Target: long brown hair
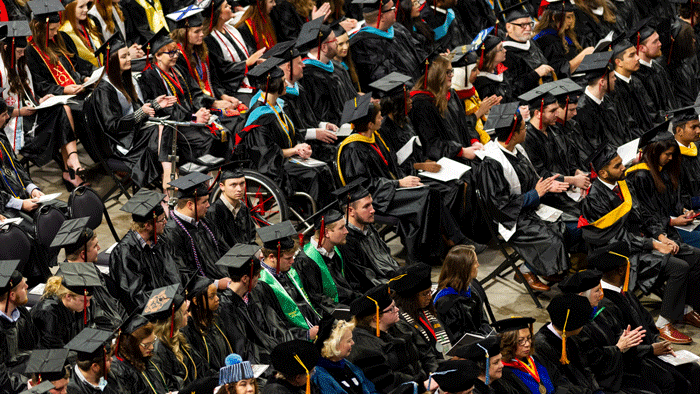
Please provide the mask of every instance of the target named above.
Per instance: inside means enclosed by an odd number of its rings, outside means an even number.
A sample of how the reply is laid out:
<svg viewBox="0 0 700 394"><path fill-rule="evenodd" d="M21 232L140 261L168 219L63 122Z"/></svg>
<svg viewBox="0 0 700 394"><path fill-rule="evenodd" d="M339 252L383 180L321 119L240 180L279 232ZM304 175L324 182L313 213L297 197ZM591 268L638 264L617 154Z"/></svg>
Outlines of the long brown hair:
<svg viewBox="0 0 700 394"><path fill-rule="evenodd" d="M299 15L303 18L309 18L313 9L316 5L316 0L287 0L292 4Z"/></svg>
<svg viewBox="0 0 700 394"><path fill-rule="evenodd" d="M170 336L171 324L170 316L164 320L161 320L154 323L154 332L159 341L172 351L180 362L183 362L185 356L184 355L182 349L189 350L190 346L185 335L180 330L183 326L182 322L184 313L183 315L182 309L178 309L174 315L174 324L172 337Z"/></svg>
<svg viewBox="0 0 700 394"><path fill-rule="evenodd" d="M182 45L184 50L183 56L190 66L190 70L195 69L195 63L192 58L194 53L209 66L208 57L208 49L204 41L199 45L193 45L187 40L188 28L179 28L174 30L169 34L174 41ZM193 78L197 79L197 75L192 75Z"/></svg>
<svg viewBox="0 0 700 394"><path fill-rule="evenodd" d="M457 291L466 291L474 278L471 277L471 273L474 266L478 262L474 247L470 245L455 245L448 253L443 262L439 276L438 283L438 291L450 286Z"/></svg>
<svg viewBox="0 0 700 394"><path fill-rule="evenodd" d="M570 28L566 28L566 23L561 21L563 17L565 21L567 13L556 12L546 9L542 14L534 30L533 34L537 34L542 31L548 29L552 29L556 31L561 41L565 53L569 53L569 45L566 39L568 37L571 41L578 52L582 51L583 49L577 39L577 36L573 26Z"/></svg>
<svg viewBox="0 0 700 394"><path fill-rule="evenodd" d="M119 338L119 347L117 356L126 360L139 371L142 372L146 370L146 359L142 355L140 348L141 341L150 336L153 332L154 328L153 324L149 322L145 325L135 330L132 334L122 333Z"/></svg>
<svg viewBox="0 0 700 394"><path fill-rule="evenodd" d="M612 24L616 23L616 9L605 0L574 0L576 6L583 11L588 15L597 23L601 23L600 17L592 12L592 10L601 6L603 7L604 11L602 17L605 22Z"/></svg>
<svg viewBox="0 0 700 394"><path fill-rule="evenodd" d="M47 23L43 20L40 21L33 19L29 22L32 33L31 41L39 50L48 55L50 63L57 64L59 60L59 56L62 55L68 58L74 56L67 48L60 32L57 33L53 40L48 40L48 46L46 45L48 32L48 28Z"/></svg>
<svg viewBox="0 0 700 394"><path fill-rule="evenodd" d="M518 344L518 338L519 330L511 330L513 331L508 331L498 334L501 340L501 353L504 361L508 361L514 359ZM530 357L535 351L534 340L530 342ZM530 336L533 336L533 329L531 324L529 330Z"/></svg>
<svg viewBox="0 0 700 394"><path fill-rule="evenodd" d="M112 11L115 10L117 14L121 21L125 21L124 15L118 3L114 3L113 0L100 0L95 2L94 6L104 21L106 26L106 31L107 31L113 34L116 32L116 25L113 19L113 15Z"/></svg>
<svg viewBox="0 0 700 394"><path fill-rule="evenodd" d="M448 101L446 96L449 88L446 86L445 81L447 71L450 61L442 56L437 56L429 66L427 76L427 85L425 81L426 75L421 76L414 86L412 91L422 91L426 90L435 96L435 104L441 116L447 108Z"/></svg>
<svg viewBox="0 0 700 394"><path fill-rule="evenodd" d="M118 52L120 51L111 51L108 62L108 67L105 68L108 79L126 98L131 103L138 102L139 99L134 86L130 70L121 71L120 66L120 62Z"/></svg>
<svg viewBox="0 0 700 394"><path fill-rule="evenodd" d="M88 35L94 35L98 37L101 43L103 40L102 33L96 26L94 22L89 16L83 21L79 21L76 16L77 1L73 1L66 5L64 10L61 14L61 26L63 26L67 23L69 23L76 34L87 48L89 48L93 45L89 43L87 38L79 31L84 27ZM94 50L98 48L92 48Z"/></svg>
<svg viewBox="0 0 700 394"><path fill-rule="evenodd" d="M203 27L205 36L209 35L215 28L218 23L219 19L221 15L221 9L228 3L225 1L220 4L218 8L214 9L212 13L209 18L205 17L202 25ZM205 9L205 14L210 11ZM210 4L209 9L212 8Z"/></svg>
<svg viewBox="0 0 700 394"><path fill-rule="evenodd" d="M5 71L7 74L10 87L9 91L12 93L23 94L30 91L29 81L26 68L26 55L18 59L14 56L16 63L16 68L12 64L13 52L16 48L11 43L6 45L2 50L2 59L5 66Z"/></svg>
<svg viewBox="0 0 700 394"><path fill-rule="evenodd" d="M666 187L661 177L660 170L660 157L662 153L671 148L675 149L671 160L663 167L662 171L668 174L674 190L677 190L679 181L681 160L678 145L674 139L666 139L666 140L655 142L648 145L644 148L642 156L642 161L647 164L654 181L656 188L659 193L665 193Z"/></svg>
<svg viewBox="0 0 700 394"><path fill-rule="evenodd" d="M260 6L266 7L266 0L256 0L251 3L239 21L235 26L236 28L247 27L245 21L250 20L255 28L255 32L250 31L254 38L258 49L262 48L261 40L265 35L268 39L268 44L273 47L277 42L275 31L270 16L266 14L265 9L261 9Z"/></svg>
<svg viewBox="0 0 700 394"><path fill-rule="evenodd" d="M412 295L408 297L405 297L394 291L393 290L391 295L397 306L402 313L406 313L410 316L415 320L418 321L419 317L418 313L424 309L427 310L435 317L436 313L432 300L429 304L427 308L420 308L419 297L418 293Z"/></svg>

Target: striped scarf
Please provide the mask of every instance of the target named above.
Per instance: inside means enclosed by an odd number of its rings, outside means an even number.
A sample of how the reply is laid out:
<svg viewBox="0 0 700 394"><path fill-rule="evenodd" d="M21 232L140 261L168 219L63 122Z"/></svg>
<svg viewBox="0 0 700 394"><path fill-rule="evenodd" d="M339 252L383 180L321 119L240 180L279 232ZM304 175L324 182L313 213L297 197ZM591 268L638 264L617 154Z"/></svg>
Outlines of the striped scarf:
<svg viewBox="0 0 700 394"><path fill-rule="evenodd" d="M436 317L431 314L428 310L423 310L419 312L423 315L419 317L420 322L416 322L415 319L405 312L401 312L401 316L410 324L414 326L427 341L431 343L436 342L440 344L442 348L441 352L444 354L451 348L451 344L447 335L443 327Z"/></svg>

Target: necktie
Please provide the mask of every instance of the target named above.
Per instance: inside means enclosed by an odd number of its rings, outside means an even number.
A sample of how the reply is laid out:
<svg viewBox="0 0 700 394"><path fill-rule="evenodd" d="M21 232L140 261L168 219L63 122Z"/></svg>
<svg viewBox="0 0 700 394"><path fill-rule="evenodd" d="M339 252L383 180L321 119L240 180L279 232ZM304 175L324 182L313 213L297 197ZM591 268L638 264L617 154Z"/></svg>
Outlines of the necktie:
<svg viewBox="0 0 700 394"><path fill-rule="evenodd" d="M613 190L615 193L620 199L620 200L624 201L624 199L621 193L619 185L615 185L615 188L614 186Z"/></svg>

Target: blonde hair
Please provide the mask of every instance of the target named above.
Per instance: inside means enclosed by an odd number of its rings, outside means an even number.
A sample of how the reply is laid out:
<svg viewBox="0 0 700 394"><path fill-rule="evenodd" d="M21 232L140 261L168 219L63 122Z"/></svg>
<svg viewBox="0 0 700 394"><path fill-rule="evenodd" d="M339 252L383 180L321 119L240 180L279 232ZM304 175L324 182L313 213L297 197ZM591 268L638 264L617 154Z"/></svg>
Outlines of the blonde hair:
<svg viewBox="0 0 700 394"><path fill-rule="evenodd" d="M335 357L339 356L338 346L342 337L348 330L351 331L355 328L355 321L349 322L344 320L340 320L336 322L336 323L331 333L330 337L323 342L323 347L321 351L322 357L327 358Z"/></svg>
<svg viewBox="0 0 700 394"><path fill-rule="evenodd" d="M62 277L58 276L51 276L47 281L44 290L44 292L41 298L44 299L50 297L55 297L61 299L68 295L77 296L79 295L62 285Z"/></svg>
<svg viewBox="0 0 700 394"><path fill-rule="evenodd" d="M171 319L160 320L153 323L153 331L159 341L172 351L180 362L183 362L184 356L181 349L187 350L191 349L185 336L180 330L183 326L182 322L183 318L182 308L179 308L174 315L173 337L170 337Z"/></svg>

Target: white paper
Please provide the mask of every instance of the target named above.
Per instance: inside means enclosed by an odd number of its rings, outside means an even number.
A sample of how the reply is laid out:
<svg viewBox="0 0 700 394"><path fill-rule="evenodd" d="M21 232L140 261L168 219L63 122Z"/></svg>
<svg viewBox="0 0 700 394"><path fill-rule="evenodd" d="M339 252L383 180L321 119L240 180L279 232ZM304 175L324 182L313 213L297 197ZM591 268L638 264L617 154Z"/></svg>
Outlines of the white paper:
<svg viewBox="0 0 700 394"><path fill-rule="evenodd" d="M306 159L302 159L298 157L293 157L295 158L289 158L290 162L302 165L308 167L318 167L323 166L326 164L324 162L311 158Z"/></svg>
<svg viewBox="0 0 700 394"><path fill-rule="evenodd" d="M38 203L41 203L55 199L61 195L62 193L60 192L56 192L58 193L46 194L38 198Z"/></svg>
<svg viewBox="0 0 700 394"><path fill-rule="evenodd" d="M336 133L337 138L338 137L346 137L352 134L353 129L352 128L350 124L345 123L341 125Z"/></svg>
<svg viewBox="0 0 700 394"><path fill-rule="evenodd" d="M600 49L604 47L609 45L612 42L614 31L610 31L608 34L597 43L594 49L595 52L599 52Z"/></svg>
<svg viewBox="0 0 700 394"><path fill-rule="evenodd" d="M13 223L15 224L19 224L24 219L20 218L7 218L6 220L2 221L0 221L0 225L8 225Z"/></svg>
<svg viewBox="0 0 700 394"><path fill-rule="evenodd" d="M51 97L46 100L34 108L37 109L41 109L50 107L56 105L65 105L69 99L75 96L76 95L58 95Z"/></svg>
<svg viewBox="0 0 700 394"><path fill-rule="evenodd" d="M251 364L254 376L256 379L266 371L269 367L269 365L263 364Z"/></svg>
<svg viewBox="0 0 700 394"><path fill-rule="evenodd" d="M348 36L351 36L358 32L363 26L364 26L365 22L363 19L362 21L358 21L355 27L356 28L354 28L348 32L347 31Z"/></svg>
<svg viewBox="0 0 700 394"><path fill-rule="evenodd" d="M39 295L39 296L43 295L45 285L44 283L40 283L29 291L30 294Z"/></svg>
<svg viewBox="0 0 700 394"><path fill-rule="evenodd" d="M417 136L412 136L406 143L403 147L398 150L396 154L398 163L400 166L413 152L414 142L419 141Z"/></svg>
<svg viewBox="0 0 700 394"><path fill-rule="evenodd" d="M105 252L105 254L110 254L117 245L118 243L116 242L112 244Z"/></svg>
<svg viewBox="0 0 700 394"><path fill-rule="evenodd" d="M700 224L700 220L695 219L692 223L684 226L672 226L678 229L683 230L689 232L691 232L695 230ZM677 217L671 216L670 219L674 219Z"/></svg>
<svg viewBox="0 0 700 394"><path fill-rule="evenodd" d="M536 213L542 220L550 222L555 222L561 215L564 212L550 206L541 203L536 211Z"/></svg>
<svg viewBox="0 0 700 394"><path fill-rule="evenodd" d="M509 240L516 231L518 225L514 225L512 229L508 229L500 223L498 223L498 231L505 241L508 242Z"/></svg>
<svg viewBox="0 0 700 394"><path fill-rule="evenodd" d="M437 162L441 167L440 171L433 173L425 171L420 171L418 175L446 182L459 179L465 173L471 169L471 167L448 158L444 157L437 161Z"/></svg>
<svg viewBox="0 0 700 394"><path fill-rule="evenodd" d="M96 265L95 265L99 271L103 273L105 275L109 275L109 268L108 266Z"/></svg>
<svg viewBox="0 0 700 394"><path fill-rule="evenodd" d="M99 81L103 71L104 67L99 67L101 68L96 69L88 79L88 80L83 83L82 85L83 87L87 87L94 84Z"/></svg>
<svg viewBox="0 0 700 394"><path fill-rule="evenodd" d="M662 355L658 356L661 360L674 366L680 365L693 362L697 362L700 358L696 355L687 350L675 350L676 357L670 354Z"/></svg>
<svg viewBox="0 0 700 394"><path fill-rule="evenodd" d="M475 156L481 159L482 160L484 160L487 155L486 156L486 151L482 149L483 150L475 150L474 152Z"/></svg>
<svg viewBox="0 0 700 394"><path fill-rule="evenodd" d="M638 151L639 137L617 148L617 153L622 159L623 165L627 166L634 161L637 156Z"/></svg>
<svg viewBox="0 0 700 394"><path fill-rule="evenodd" d="M566 195L574 201L578 202L582 199L583 195L582 190L577 187L575 187L570 190L566 190Z"/></svg>

